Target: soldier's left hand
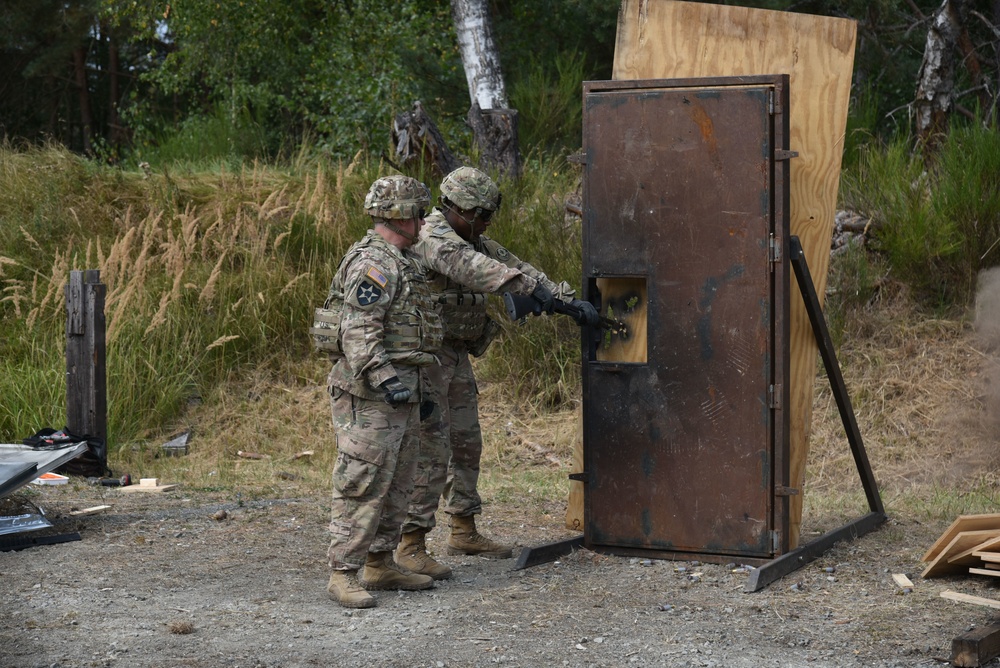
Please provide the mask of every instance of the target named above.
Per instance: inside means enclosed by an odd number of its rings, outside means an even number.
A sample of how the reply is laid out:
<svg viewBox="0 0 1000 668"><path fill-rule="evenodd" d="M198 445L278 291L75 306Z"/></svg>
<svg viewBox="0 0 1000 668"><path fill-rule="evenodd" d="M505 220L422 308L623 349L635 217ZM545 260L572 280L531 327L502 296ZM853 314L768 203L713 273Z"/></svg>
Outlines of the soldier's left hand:
<svg viewBox="0 0 1000 668"><path fill-rule="evenodd" d="M578 313L574 318L579 326L586 326L596 327L600 322L600 317L595 307L590 302L577 299L570 301L570 305L577 309Z"/></svg>
<svg viewBox="0 0 1000 668"><path fill-rule="evenodd" d="M407 402L412 395L412 391L403 384L401 382L397 376L393 377L381 383L379 387L385 392L384 398L387 403L394 407Z"/></svg>

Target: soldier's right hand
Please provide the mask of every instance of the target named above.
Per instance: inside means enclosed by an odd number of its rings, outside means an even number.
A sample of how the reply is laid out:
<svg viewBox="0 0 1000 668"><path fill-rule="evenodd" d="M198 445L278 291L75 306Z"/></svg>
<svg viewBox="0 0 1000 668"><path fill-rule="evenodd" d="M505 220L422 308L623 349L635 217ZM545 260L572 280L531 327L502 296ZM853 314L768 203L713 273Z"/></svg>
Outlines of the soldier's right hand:
<svg viewBox="0 0 1000 668"><path fill-rule="evenodd" d="M379 387L385 392L384 397L385 401L390 405L394 407L407 402L412 395L412 391L403 384L401 382L397 376L393 377L381 383Z"/></svg>
<svg viewBox="0 0 1000 668"><path fill-rule="evenodd" d="M539 314L544 311L545 313L552 314L554 307L554 297L551 291L539 280L536 286L530 296L537 302L535 313Z"/></svg>

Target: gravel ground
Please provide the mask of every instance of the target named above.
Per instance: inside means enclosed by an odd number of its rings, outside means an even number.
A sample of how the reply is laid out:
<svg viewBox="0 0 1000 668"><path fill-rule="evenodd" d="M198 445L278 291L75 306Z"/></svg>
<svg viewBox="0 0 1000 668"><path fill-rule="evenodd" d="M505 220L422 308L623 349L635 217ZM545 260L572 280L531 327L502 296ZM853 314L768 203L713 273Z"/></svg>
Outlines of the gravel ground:
<svg viewBox="0 0 1000 668"><path fill-rule="evenodd" d="M993 582L966 577L920 580L920 556L945 528L891 519L883 528L856 541L839 544L820 559L755 594L742 592L748 573L738 565L640 559L578 551L557 561L514 572L514 560L440 557L455 570L455 577L424 593L377 592L378 608L347 612L326 597L326 506L311 499L260 499L239 503L178 489L160 494L130 494L78 484L33 491L31 501L44 508L60 532L79 531L83 540L0 554L0 666L256 667L339 666L536 666L901 667L943 665L949 658L952 638L993 619L990 609L947 601L938 595L945 588L993 598ZM519 545L536 546L575 536L551 522L561 511L554 506L542 517L525 516L518 507L491 506L481 529ZM81 518L68 517L69 511L102 503L113 506L102 514ZM892 581L892 573L906 573L916 584L907 594ZM431 550L444 547L440 528L428 537Z"/></svg>

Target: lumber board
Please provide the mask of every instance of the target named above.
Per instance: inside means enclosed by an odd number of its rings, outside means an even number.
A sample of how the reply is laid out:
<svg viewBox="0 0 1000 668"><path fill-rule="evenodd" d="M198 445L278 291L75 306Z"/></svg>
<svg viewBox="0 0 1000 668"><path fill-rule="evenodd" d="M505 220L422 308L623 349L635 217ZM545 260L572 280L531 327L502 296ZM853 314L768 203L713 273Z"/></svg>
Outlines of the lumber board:
<svg viewBox="0 0 1000 668"><path fill-rule="evenodd" d="M1000 621L995 621L991 624L977 628L953 639L951 660L953 665L967 668L978 667L1000 655Z"/></svg>
<svg viewBox="0 0 1000 668"><path fill-rule="evenodd" d="M897 585L901 588L913 588L914 586L911 580L904 574L893 574L892 578Z"/></svg>
<svg viewBox="0 0 1000 668"><path fill-rule="evenodd" d="M571 479L567 507L565 525L567 529L578 531L584 531L584 483ZM572 446L572 454L571 473L580 473L584 471L583 456L583 416L581 404L577 416L577 426Z"/></svg>
<svg viewBox="0 0 1000 668"><path fill-rule="evenodd" d="M945 590L940 593L940 597L955 601L988 607L996 609L1000 609L1000 600L990 599L961 593L950 590Z"/></svg>
<svg viewBox="0 0 1000 668"><path fill-rule="evenodd" d="M983 542L953 556L948 559L949 563L953 563L959 565L973 565L978 563L983 560L975 552L981 552L994 553L989 551L989 548L996 546L1000 541L1000 531L983 530L981 533L988 534ZM996 553L999 559L1000 553ZM979 533L981 532L971 532L969 533Z"/></svg>
<svg viewBox="0 0 1000 668"><path fill-rule="evenodd" d="M1000 564L1000 553L995 552L981 551L976 551L972 554L979 559L985 562L997 563Z"/></svg>
<svg viewBox="0 0 1000 668"><path fill-rule="evenodd" d="M986 568L969 567L969 573L972 574L984 575L994 577L1000 577L1000 571Z"/></svg>
<svg viewBox="0 0 1000 668"><path fill-rule="evenodd" d="M924 570L920 577L928 578L955 572L962 572L963 564L949 562L950 557L957 555L981 543L991 535L996 535L991 531L968 531L960 532L954 536L947 546L940 550L937 555Z"/></svg>
<svg viewBox="0 0 1000 668"><path fill-rule="evenodd" d="M130 485L118 488L121 492L130 493L141 492L158 493L168 491L178 487L178 484L159 484L155 485Z"/></svg>
<svg viewBox="0 0 1000 668"><path fill-rule="evenodd" d="M856 24L853 20L707 3L637 0L623 0L619 16L613 71L614 80L789 74L790 80L790 149L799 152L790 169L790 233L799 237L821 303L825 292L854 60ZM794 283L791 287L790 322L790 431L790 486L804 490L805 473L818 349L801 295ZM803 494L790 498L789 537L792 549L799 544Z"/></svg>
<svg viewBox="0 0 1000 668"><path fill-rule="evenodd" d="M111 505L100 505L73 511L70 512L69 515L74 516L83 516L95 514L111 508Z"/></svg>
<svg viewBox="0 0 1000 668"><path fill-rule="evenodd" d="M975 515L966 515L958 516L948 528L935 542L920 560L926 562L933 560L941 549L951 541L959 532L992 529L1000 530L1000 514L979 514Z"/></svg>

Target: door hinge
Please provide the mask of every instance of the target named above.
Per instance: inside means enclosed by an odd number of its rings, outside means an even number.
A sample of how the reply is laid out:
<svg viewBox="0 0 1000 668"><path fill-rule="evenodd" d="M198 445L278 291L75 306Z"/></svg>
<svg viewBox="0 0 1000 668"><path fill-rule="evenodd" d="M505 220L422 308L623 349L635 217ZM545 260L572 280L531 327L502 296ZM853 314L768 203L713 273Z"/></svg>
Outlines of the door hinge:
<svg viewBox="0 0 1000 668"><path fill-rule="evenodd" d="M776 485L774 494L777 496L794 496L799 494L799 489L782 485Z"/></svg>
<svg viewBox="0 0 1000 668"><path fill-rule="evenodd" d="M791 158L795 158L799 155L797 151L789 150L777 149L774 153L774 160L779 161L790 160Z"/></svg>
<svg viewBox="0 0 1000 668"><path fill-rule="evenodd" d="M772 551L776 553L780 550L781 545L780 538L780 533L775 530L771 530L772 546Z"/></svg>
<svg viewBox="0 0 1000 668"><path fill-rule="evenodd" d="M588 483L589 479L587 472L580 472L578 473L572 473L567 476L572 481L576 481L584 483Z"/></svg>
<svg viewBox="0 0 1000 668"><path fill-rule="evenodd" d="M768 244L768 258L771 264L771 270L773 273L775 264L781 261L782 257L781 246L780 241L775 238L771 233Z"/></svg>
<svg viewBox="0 0 1000 668"><path fill-rule="evenodd" d="M579 152L577 153L571 154L566 157L567 161L572 163L584 165L587 163L587 154L584 152Z"/></svg>
<svg viewBox="0 0 1000 668"><path fill-rule="evenodd" d="M770 384L768 390L768 404L770 409L781 410L782 408L781 402L782 386L781 384Z"/></svg>

